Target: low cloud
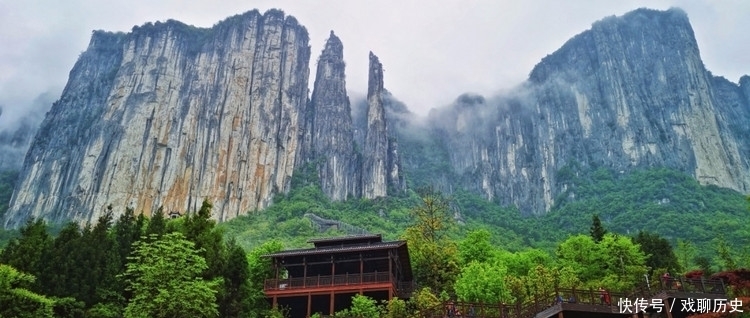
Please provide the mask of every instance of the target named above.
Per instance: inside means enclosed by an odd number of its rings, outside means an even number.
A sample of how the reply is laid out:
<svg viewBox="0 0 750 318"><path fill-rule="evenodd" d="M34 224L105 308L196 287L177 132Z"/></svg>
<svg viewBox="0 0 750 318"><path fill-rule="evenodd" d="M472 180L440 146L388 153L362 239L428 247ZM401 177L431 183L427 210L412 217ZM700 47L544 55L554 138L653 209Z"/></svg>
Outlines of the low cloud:
<svg viewBox="0 0 750 318"><path fill-rule="evenodd" d="M128 31L135 25L171 18L202 27L209 27L227 17L257 8L262 12L271 8L280 8L307 27L313 52L320 52L331 30L335 31L344 44L344 57L347 63L347 83L351 95L367 91L368 51L376 51L385 69L385 86L415 114L425 116L430 109L448 105L466 91L493 97L499 89L514 87L524 81L535 64L561 46L567 39L589 28L592 23L607 16L620 15L640 7L664 10L674 6L683 8L691 20L705 64L711 72L736 82L750 64L750 31L750 20L745 18L750 6L749 1L669 0L632 0L602 3L582 0L564 1L503 2L484 0L467 2L440 0L427 3L391 0L364 2L330 0L321 2L282 0L261 0L253 2L230 0L218 5L211 1L188 1L168 0L156 2L117 0L113 1L75 0L60 2L26 0L0 2L0 72L0 104L4 106L4 118L21 119L36 96L48 91L60 92L77 57L86 48L92 30ZM311 85L314 80L314 65L312 65ZM0 128L9 122L0 120Z"/></svg>

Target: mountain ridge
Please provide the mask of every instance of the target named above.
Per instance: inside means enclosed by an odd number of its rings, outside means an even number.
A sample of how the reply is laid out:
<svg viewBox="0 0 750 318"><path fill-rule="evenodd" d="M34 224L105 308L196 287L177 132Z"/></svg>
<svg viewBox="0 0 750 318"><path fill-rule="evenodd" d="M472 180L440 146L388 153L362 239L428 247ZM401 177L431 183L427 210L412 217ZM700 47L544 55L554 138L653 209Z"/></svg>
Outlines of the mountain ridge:
<svg viewBox="0 0 750 318"><path fill-rule="evenodd" d="M556 177L561 168L573 161L587 169L604 167L617 171L663 166L690 173L704 184L714 184L746 193L750 190L750 143L743 142L750 133L750 77L744 75L737 84L713 76L704 66L687 15L681 9L659 10L639 9L621 16L602 19L541 60L529 73L529 79L512 92L490 98L468 94L460 95L453 105L435 110L424 120L419 120L384 88L380 61L371 53L367 101L350 103L346 90L342 42L332 33L320 57L311 100L307 87L310 55L306 28L278 9L261 14L256 10L225 19L207 30L172 21L135 27L129 35L94 32L89 48L75 66L65 92L49 113L30 148L4 225L16 226L28 217L45 217L52 220L94 220L107 204L130 206L149 214L161 207L167 210L188 211L206 196L215 202L218 221L267 207L274 195L288 191L293 170L314 162L322 191L334 201L357 197L374 198L401 193L409 187L432 186L447 193L464 188L501 205L515 205L526 215L546 213L553 205L556 197L573 186ZM141 176L129 182L117 181L130 175ZM124 142L139 151L121 150Z"/></svg>
<svg viewBox="0 0 750 318"><path fill-rule="evenodd" d="M440 144L452 144L446 151L452 154L451 162L461 185L491 200L498 198L501 204L518 206L526 214L542 214L552 206L554 197L569 185L555 181L555 173L571 160L589 168L603 166L617 171L656 166L670 167L692 174L704 184L714 184L748 193L749 168L744 119L750 119L750 106L735 90L723 100L718 100L711 85L712 78L702 63L692 29L685 13L678 9L662 11L640 9L622 16L606 18L593 24L592 28L573 37L558 50L544 58L530 73L529 80L511 93L489 99L459 99L453 106L433 113L433 121L442 123L429 128L446 136ZM736 104L730 116L721 105ZM483 109L484 116L473 114L476 109Z"/></svg>

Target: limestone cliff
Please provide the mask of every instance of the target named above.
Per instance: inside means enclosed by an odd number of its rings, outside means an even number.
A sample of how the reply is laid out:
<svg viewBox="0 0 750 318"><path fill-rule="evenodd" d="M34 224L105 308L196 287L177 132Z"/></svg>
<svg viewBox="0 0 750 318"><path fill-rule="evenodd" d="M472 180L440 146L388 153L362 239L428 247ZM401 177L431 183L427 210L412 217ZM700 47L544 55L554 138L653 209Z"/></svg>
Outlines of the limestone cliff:
<svg viewBox="0 0 750 318"><path fill-rule="evenodd" d="M575 190L561 170L605 168L619 172L649 167L668 167L690 173L699 181L750 193L750 77L744 76L737 84L711 74L703 65L687 15L679 9L660 11L640 9L619 17L611 17L597 22L544 59L531 71L529 79L507 94L487 98L470 94L461 95L451 106L433 111L422 124L384 88L383 67L371 52L367 101L350 103L346 88L342 43L332 32L320 56L312 97L308 100L309 50L307 32L296 20L275 9L262 15L255 10L226 20L209 29L198 29L175 21L144 25L127 34L95 31L89 45L71 72L67 86L42 123L26 155L4 225L16 226L30 217L44 217L52 221L95 221L108 204L132 207L147 214L162 206L169 212L195 209L205 197L213 200L216 219L223 220L270 205L273 195L288 190L293 171L303 165L316 167L322 189L333 201L352 197L379 198L405 190L405 174L413 187L431 185L446 193L466 188L498 203L517 206L526 214L542 214L560 198L575 197Z"/></svg>
<svg viewBox="0 0 750 318"><path fill-rule="evenodd" d="M509 94L490 99L463 96L450 108L434 112L431 117L431 129L449 154L452 169L459 177L459 184L505 204L515 204L528 214L545 213L561 193L573 191L556 172L573 161L585 169L604 167L619 172L643 167L665 166L691 173L702 183L731 188L747 194L750 190L750 144L746 141L750 134L750 104L747 97L749 79L744 78L739 85L712 76L703 65L691 26L685 13L677 8L664 11L640 9L619 17L610 17L593 24L592 28L571 39L556 52L546 57L532 71L528 81Z"/></svg>
<svg viewBox="0 0 750 318"><path fill-rule="evenodd" d="M196 209L205 197L214 203L214 217L222 221L250 210L263 208L270 203L273 194L287 190L298 152L300 112L306 104L310 56L307 31L293 18L276 9L262 14L253 11L227 19L208 29L198 29L175 21L137 26L129 34L94 32L87 50L82 54L71 72L67 86L44 120L27 154L4 225L15 226L29 217L43 217L52 221L72 220L95 221L108 204L132 207L147 214L161 206L167 211L182 211Z"/></svg>
<svg viewBox="0 0 750 318"><path fill-rule="evenodd" d="M313 162L316 166L322 190L333 200L344 200L350 196L358 197L360 193L360 169L361 161L355 149L353 132L351 107L345 84L345 64L343 58L343 45L338 37L332 31L318 62L315 82L311 100L306 115L305 142L302 159L307 162Z"/></svg>
<svg viewBox="0 0 750 318"><path fill-rule="evenodd" d="M404 184L398 151L398 142L389 132L384 97L386 93L383 82L383 68L377 57L370 51L369 60L369 74L368 83L366 129L363 150L362 183L362 196L371 199L388 195L389 187L393 193L404 188Z"/></svg>

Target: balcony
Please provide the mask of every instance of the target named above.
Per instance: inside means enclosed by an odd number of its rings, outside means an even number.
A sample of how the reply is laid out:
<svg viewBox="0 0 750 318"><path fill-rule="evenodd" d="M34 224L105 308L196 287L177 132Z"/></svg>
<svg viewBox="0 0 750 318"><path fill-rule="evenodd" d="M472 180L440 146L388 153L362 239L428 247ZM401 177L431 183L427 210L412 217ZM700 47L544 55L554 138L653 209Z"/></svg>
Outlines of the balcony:
<svg viewBox="0 0 750 318"><path fill-rule="evenodd" d="M364 287L375 287L386 286L386 288L390 288L402 298L411 294L412 290L412 282L398 282L395 277L386 272L374 272L374 273L327 275L321 275L306 277L298 277L282 279L266 279L264 286L264 292L269 293L288 291L300 291L314 289L318 290L322 289L341 290L350 287L353 289Z"/></svg>

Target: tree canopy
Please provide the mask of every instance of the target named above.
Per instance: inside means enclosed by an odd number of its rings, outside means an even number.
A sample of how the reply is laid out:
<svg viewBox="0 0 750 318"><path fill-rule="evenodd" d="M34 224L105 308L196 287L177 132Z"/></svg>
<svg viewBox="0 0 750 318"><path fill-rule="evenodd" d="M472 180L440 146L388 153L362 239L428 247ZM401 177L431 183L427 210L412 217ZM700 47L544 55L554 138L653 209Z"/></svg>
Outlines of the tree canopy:
<svg viewBox="0 0 750 318"><path fill-rule="evenodd" d="M152 234L149 241L139 241L134 243L133 256L128 257L130 261L123 276L127 283L127 289L133 293L133 297L125 309L125 317L215 317L219 315L216 295L220 281L206 281L201 276L208 266L205 261L194 248L194 243L190 242L179 232L165 234L161 239L157 234Z"/></svg>
<svg viewBox="0 0 750 318"><path fill-rule="evenodd" d="M447 236L447 232L454 224L447 200L437 193L430 192L423 195L421 204L412 209L412 213L415 224L405 230L404 237L408 243L410 256L415 279L425 286L430 288L434 291L451 290L454 282L459 272L459 260L457 244Z"/></svg>

